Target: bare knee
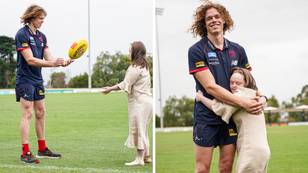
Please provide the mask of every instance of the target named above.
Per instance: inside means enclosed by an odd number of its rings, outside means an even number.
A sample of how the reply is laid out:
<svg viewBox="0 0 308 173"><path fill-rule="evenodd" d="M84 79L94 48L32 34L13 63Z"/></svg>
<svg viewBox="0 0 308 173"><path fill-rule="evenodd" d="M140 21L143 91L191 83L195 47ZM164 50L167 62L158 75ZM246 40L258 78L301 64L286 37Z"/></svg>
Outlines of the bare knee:
<svg viewBox="0 0 308 173"><path fill-rule="evenodd" d="M23 108L22 113L22 118L25 120L29 120L27 121L31 120L32 115L33 111L33 109L29 106L27 106Z"/></svg>
<svg viewBox="0 0 308 173"><path fill-rule="evenodd" d="M232 169L233 162L233 158L227 157L220 159L219 166L219 172L222 173L231 173Z"/></svg>
<svg viewBox="0 0 308 173"><path fill-rule="evenodd" d="M36 119L40 120L38 119L43 119L45 115L45 111L46 112L44 107L39 107L41 108L36 108L35 112L36 116Z"/></svg>
<svg viewBox="0 0 308 173"><path fill-rule="evenodd" d="M203 163L196 163L195 173L209 173L210 169L210 165Z"/></svg>

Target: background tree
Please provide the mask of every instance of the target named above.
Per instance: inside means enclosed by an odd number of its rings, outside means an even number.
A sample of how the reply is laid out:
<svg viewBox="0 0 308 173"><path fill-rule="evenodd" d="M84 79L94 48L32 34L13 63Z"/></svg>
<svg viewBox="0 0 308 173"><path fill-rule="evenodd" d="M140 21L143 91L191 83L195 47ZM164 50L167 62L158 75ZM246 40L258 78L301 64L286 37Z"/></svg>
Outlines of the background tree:
<svg viewBox="0 0 308 173"><path fill-rule="evenodd" d="M14 58L14 54L16 53L15 42L13 38L5 36L0 36L0 88L13 88L15 85L16 79L15 81L16 69L16 61Z"/></svg>
<svg viewBox="0 0 308 173"><path fill-rule="evenodd" d="M51 79L50 83L52 88L64 88L66 87L65 82L65 80L66 76L64 72L55 72L51 74Z"/></svg>
<svg viewBox="0 0 308 173"><path fill-rule="evenodd" d="M178 99L178 98L174 96L170 96L172 97L169 97L163 109L164 115L164 126L166 127L179 126L192 126L193 124L193 116L194 100L185 96L182 96L184 97Z"/></svg>
<svg viewBox="0 0 308 173"><path fill-rule="evenodd" d="M110 55L109 52L102 52L97 58L97 60L95 64L94 63L92 78L93 83L93 87L97 87L110 86L115 84L123 80L125 75L126 69L128 68L129 64L129 57L126 55L124 55L119 52L113 55Z"/></svg>
<svg viewBox="0 0 308 173"><path fill-rule="evenodd" d="M272 123L276 122L277 123L280 117L280 114L278 113L265 113L265 119L267 123ZM268 106L275 107L279 108L279 103L277 99L273 94L268 100L267 103Z"/></svg>
<svg viewBox="0 0 308 173"><path fill-rule="evenodd" d="M79 75L72 78L70 80L68 84L68 87L71 88L86 88L88 85L88 74L86 73Z"/></svg>
<svg viewBox="0 0 308 173"><path fill-rule="evenodd" d="M92 78L93 83L93 87L98 87L109 86L114 85L120 82L124 79L126 71L130 64L130 57L127 55L122 54L121 52L117 52L113 55L109 54L109 52L102 52L97 58L97 60L95 64L94 63ZM152 58L148 56L148 60L150 69L151 77L152 75Z"/></svg>
<svg viewBox="0 0 308 173"><path fill-rule="evenodd" d="M284 108L294 108L301 105L308 105L308 85L304 85L302 88L301 92L294 97L291 98L291 102L284 102L282 103ZM308 119L308 112L290 112L289 115L289 122L307 121Z"/></svg>

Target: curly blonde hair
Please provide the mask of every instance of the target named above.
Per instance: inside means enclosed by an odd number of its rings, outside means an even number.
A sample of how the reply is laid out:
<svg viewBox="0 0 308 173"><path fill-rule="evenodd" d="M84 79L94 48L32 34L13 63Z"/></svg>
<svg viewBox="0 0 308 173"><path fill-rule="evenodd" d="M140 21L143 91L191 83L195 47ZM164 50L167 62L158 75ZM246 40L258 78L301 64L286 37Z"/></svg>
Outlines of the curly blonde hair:
<svg viewBox="0 0 308 173"><path fill-rule="evenodd" d="M205 3L201 5L197 8L195 13L194 16L194 21L190 29L191 32L194 36L195 37L199 35L202 38L207 36L207 30L205 24L205 18L207 10L214 8L219 12L225 22L223 28L223 32L231 30L234 24L234 23L227 9L223 6L217 3L214 3L209 1L205 1Z"/></svg>

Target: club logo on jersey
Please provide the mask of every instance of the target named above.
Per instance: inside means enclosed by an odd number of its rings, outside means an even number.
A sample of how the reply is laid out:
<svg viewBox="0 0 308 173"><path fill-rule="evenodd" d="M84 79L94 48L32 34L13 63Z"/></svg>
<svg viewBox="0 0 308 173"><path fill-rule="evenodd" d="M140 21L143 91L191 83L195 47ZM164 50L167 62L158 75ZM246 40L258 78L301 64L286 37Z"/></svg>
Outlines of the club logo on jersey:
<svg viewBox="0 0 308 173"><path fill-rule="evenodd" d="M238 60L232 60L231 65L233 66L237 66L238 64Z"/></svg>
<svg viewBox="0 0 308 173"><path fill-rule="evenodd" d="M234 50L230 50L228 53L231 58L237 57L236 56L236 52Z"/></svg>
<svg viewBox="0 0 308 173"><path fill-rule="evenodd" d="M28 47L29 46L28 43L22 43L22 47Z"/></svg>
<svg viewBox="0 0 308 173"><path fill-rule="evenodd" d="M237 134L234 129L229 129L229 136L236 136Z"/></svg>
<svg viewBox="0 0 308 173"><path fill-rule="evenodd" d="M205 66L204 61L199 61L195 63L195 66L196 68L203 67Z"/></svg>
<svg viewBox="0 0 308 173"><path fill-rule="evenodd" d="M217 56L218 55L214 52L208 52L208 57L211 58L216 58Z"/></svg>

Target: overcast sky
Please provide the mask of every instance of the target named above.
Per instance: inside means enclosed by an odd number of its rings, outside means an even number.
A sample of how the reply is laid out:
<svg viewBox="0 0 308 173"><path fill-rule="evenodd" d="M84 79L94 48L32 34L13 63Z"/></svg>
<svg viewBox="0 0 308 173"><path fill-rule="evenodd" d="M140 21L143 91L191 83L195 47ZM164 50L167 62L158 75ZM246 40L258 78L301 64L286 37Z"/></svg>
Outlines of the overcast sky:
<svg viewBox="0 0 308 173"><path fill-rule="evenodd" d="M118 51L127 54L131 42L138 40L143 41L149 53L152 53L153 29L153 12L154 6L152 0L90 0L91 14L91 53L92 63L94 63L97 56L103 51L108 51L111 53ZM43 7L48 13L44 23L40 30L47 35L48 44L52 54L57 57L68 57L67 53L70 45L76 40L84 38L88 39L88 0L69 1L61 0L0 0L0 21L1 25L0 30L0 35L15 37L17 30L23 26L20 22L20 17L29 5L33 4L37 4ZM86 72L88 69L88 58L84 56L66 68L44 68L43 73L46 83L49 76L52 71L64 71L70 77Z"/></svg>
<svg viewBox="0 0 308 173"><path fill-rule="evenodd" d="M280 101L289 100L300 92L303 86L308 83L308 25L307 21L308 17L308 1L304 0L288 1L290 0L260 0L256 1L238 0L221 0L220 3L227 7L235 23L235 27L231 33L226 33L225 37L242 45L245 49L251 65L253 69L253 74L257 82L259 89L267 96L275 95ZM193 21L193 14L195 10L200 4L201 0L157 0L156 6L164 8L164 12L162 16L158 16L159 46L159 52L161 65L162 99L165 100L171 95L175 95L179 97L185 95L193 98L195 93L194 88L195 84L192 76L188 74L188 67L187 52L189 47L201 38L193 38L191 33L187 32Z"/></svg>

